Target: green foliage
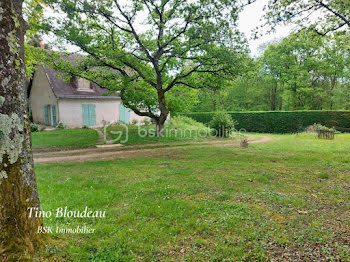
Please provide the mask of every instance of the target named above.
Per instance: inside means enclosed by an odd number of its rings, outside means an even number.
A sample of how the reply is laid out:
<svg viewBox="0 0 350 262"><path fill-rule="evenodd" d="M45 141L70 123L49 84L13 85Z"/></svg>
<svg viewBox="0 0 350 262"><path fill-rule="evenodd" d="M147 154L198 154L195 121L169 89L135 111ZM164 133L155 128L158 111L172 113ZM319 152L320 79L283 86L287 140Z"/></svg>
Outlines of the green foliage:
<svg viewBox="0 0 350 262"><path fill-rule="evenodd" d="M41 62L39 54L40 54L39 42L42 40L39 35L44 17L44 9L45 5L44 0L25 0L23 8L24 17L28 23L29 27L26 31L24 47L25 62L26 68L26 74L29 79L32 78L33 74L36 69L36 65Z"/></svg>
<svg viewBox="0 0 350 262"><path fill-rule="evenodd" d="M324 125L330 128L334 127L336 129L340 131L350 131L350 111L274 111L276 112L269 111L267 112L229 112L232 118L238 122L235 127L237 130L244 129L249 132L272 133L291 133L303 131L307 127L316 123ZM219 113L212 112L194 113L182 114L192 118L199 122L208 123Z"/></svg>
<svg viewBox="0 0 350 262"><path fill-rule="evenodd" d="M171 118L166 124L166 127L172 129L205 129L206 127L206 126L199 122L198 122L192 118L179 115L181 116L176 116Z"/></svg>
<svg viewBox="0 0 350 262"><path fill-rule="evenodd" d="M241 69L238 65L241 58L247 55L247 51L244 40L239 32L235 30L238 11L238 1L212 0L177 1L157 1L149 0L141 1L135 0L129 1L113 0L99 1L47 0L50 7L56 12L66 14L59 17L55 15L50 16L46 27L48 31L52 32L61 39L79 47L86 53L74 62L74 66L69 62L57 61L58 54L52 54L53 58L47 63L57 70L95 81L101 86L110 89L112 93L118 90L125 106L133 110L137 114L153 118L157 123L165 121L169 112L188 111L196 101L196 89L206 86L215 86L236 74ZM134 18L143 17L142 22Z"/></svg>
<svg viewBox="0 0 350 262"><path fill-rule="evenodd" d="M215 130L216 134L216 136L223 137L228 137L230 133L234 128L234 122L229 114L224 112L219 112L214 115L212 119L209 123L209 126Z"/></svg>
<svg viewBox="0 0 350 262"><path fill-rule="evenodd" d="M268 44L262 56L251 62L248 57L244 63L249 65L245 74L231 81L223 82L221 88L212 90L208 88L200 90L198 96L199 103L192 108L191 112L232 111L263 111L320 110L350 110L350 39L348 35L340 35L321 37L313 32L301 31L297 34L293 33L281 41Z"/></svg>
<svg viewBox="0 0 350 262"><path fill-rule="evenodd" d="M67 127L61 122L59 122L56 127L58 129L64 129Z"/></svg>
<svg viewBox="0 0 350 262"><path fill-rule="evenodd" d="M33 123L30 123L30 130L32 133L35 132L39 132L39 128L37 124Z"/></svg>
<svg viewBox="0 0 350 262"><path fill-rule="evenodd" d="M150 125L151 123L151 122L148 118L144 118L142 121L142 123L146 126Z"/></svg>
<svg viewBox="0 0 350 262"><path fill-rule="evenodd" d="M330 131L334 131L334 128L330 128L326 126L319 124L316 125L316 130Z"/></svg>

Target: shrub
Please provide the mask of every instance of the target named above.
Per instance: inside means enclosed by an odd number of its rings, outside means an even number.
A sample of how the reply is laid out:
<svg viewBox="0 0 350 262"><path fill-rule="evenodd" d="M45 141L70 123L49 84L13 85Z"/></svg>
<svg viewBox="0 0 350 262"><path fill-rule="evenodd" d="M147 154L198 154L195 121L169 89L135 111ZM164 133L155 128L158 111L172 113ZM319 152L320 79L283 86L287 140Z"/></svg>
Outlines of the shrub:
<svg viewBox="0 0 350 262"><path fill-rule="evenodd" d="M61 122L59 122L56 127L58 129L65 129L66 128L64 124Z"/></svg>
<svg viewBox="0 0 350 262"><path fill-rule="evenodd" d="M147 118L146 118L142 120L142 123L146 126L147 126L151 124L150 120Z"/></svg>
<svg viewBox="0 0 350 262"><path fill-rule="evenodd" d="M335 131L335 129L333 128L329 128L326 126L320 125L322 124L317 124L316 126L316 130L331 131Z"/></svg>
<svg viewBox="0 0 350 262"><path fill-rule="evenodd" d="M234 128L234 123L231 116L229 114L222 112L218 113L216 113L213 118L209 123L209 126L215 130L216 134L216 136L223 137L228 137L230 133Z"/></svg>
<svg viewBox="0 0 350 262"><path fill-rule="evenodd" d="M132 122L133 125L137 125L138 124L138 120L137 119L133 119Z"/></svg>
<svg viewBox="0 0 350 262"><path fill-rule="evenodd" d="M30 123L30 131L33 132L39 132L39 129L38 125L34 123Z"/></svg>
<svg viewBox="0 0 350 262"><path fill-rule="evenodd" d="M269 111L265 112L229 112L232 118L239 122L235 126L236 130L244 129L249 132L272 133L294 133L303 130L307 127L316 123L321 124L330 128L334 127L336 130L344 132L350 132L350 111ZM193 113L181 114L190 117L205 124L209 123L217 113L213 112L206 112L202 113Z"/></svg>
<svg viewBox="0 0 350 262"><path fill-rule="evenodd" d="M168 122L165 123L166 127L173 129L203 129L207 128L201 123L189 117L183 116L174 116L176 117L172 117Z"/></svg>

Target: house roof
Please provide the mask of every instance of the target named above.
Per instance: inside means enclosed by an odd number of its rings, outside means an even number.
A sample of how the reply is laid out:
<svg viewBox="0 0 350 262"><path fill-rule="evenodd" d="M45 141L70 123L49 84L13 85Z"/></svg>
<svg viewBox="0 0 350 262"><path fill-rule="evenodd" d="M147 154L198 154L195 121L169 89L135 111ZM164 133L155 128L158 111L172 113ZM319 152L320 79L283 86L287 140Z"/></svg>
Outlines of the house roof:
<svg viewBox="0 0 350 262"><path fill-rule="evenodd" d="M62 79L63 73L54 70L46 66L42 66L45 72L49 81L53 91L56 97L61 98L87 98L110 99L121 99L117 94L111 95L107 95L109 90L101 87L95 83L91 83L91 87L93 91L87 91L77 90L76 86L71 82L67 82ZM76 64L75 60L78 56L73 54L65 57L66 59L71 61L72 64Z"/></svg>
<svg viewBox="0 0 350 262"><path fill-rule="evenodd" d="M45 72L47 76L53 91L56 97L61 98L89 98L112 99L119 99L120 97L116 95L107 95L109 90L101 87L95 83L91 83L91 85L93 92L89 91L81 91L76 88L73 83L62 80L60 76L63 74L56 71L45 66L43 66Z"/></svg>

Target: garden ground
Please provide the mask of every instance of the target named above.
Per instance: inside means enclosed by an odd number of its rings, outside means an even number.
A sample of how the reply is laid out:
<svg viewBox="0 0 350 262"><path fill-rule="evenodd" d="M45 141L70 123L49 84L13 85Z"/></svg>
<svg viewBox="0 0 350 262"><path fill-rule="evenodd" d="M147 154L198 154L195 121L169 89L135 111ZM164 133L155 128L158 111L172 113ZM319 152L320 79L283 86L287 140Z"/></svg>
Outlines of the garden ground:
<svg viewBox="0 0 350 262"><path fill-rule="evenodd" d="M350 135L337 135L335 141L317 140L314 135L271 135L273 141L262 144L251 144L247 150L234 146L224 146L180 147L169 150L162 148L161 154L135 155L130 158L78 163L35 164L42 210L51 210L67 206L71 210L82 210L87 206L92 210L106 210L106 218L80 219L51 217L45 219L46 226L74 228L85 224L96 229L95 234L52 234L46 248L39 255L38 260L61 261L258 261L350 261Z"/></svg>

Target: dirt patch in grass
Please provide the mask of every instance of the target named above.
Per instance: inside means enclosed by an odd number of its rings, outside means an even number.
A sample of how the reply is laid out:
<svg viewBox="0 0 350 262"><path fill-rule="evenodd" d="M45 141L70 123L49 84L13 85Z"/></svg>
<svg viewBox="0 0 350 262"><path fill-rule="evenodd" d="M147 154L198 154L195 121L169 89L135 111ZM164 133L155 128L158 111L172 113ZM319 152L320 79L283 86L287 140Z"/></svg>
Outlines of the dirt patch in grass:
<svg viewBox="0 0 350 262"><path fill-rule="evenodd" d="M152 146L152 148L137 147L127 146L129 147L107 148L102 148L84 149L65 151L56 151L52 152L38 153L34 154L34 159L35 163L50 163L73 162L95 161L100 160L122 159L126 158L145 157L156 157L164 155L168 155L172 157L177 154L178 155L180 154L174 150L190 147L210 147L233 146L239 146L239 142L235 142L223 143L209 143L205 144L201 143L195 143L179 145L169 145L157 147ZM259 144L269 142L273 140L269 137L262 137L261 139L252 141L249 143L254 144Z"/></svg>

